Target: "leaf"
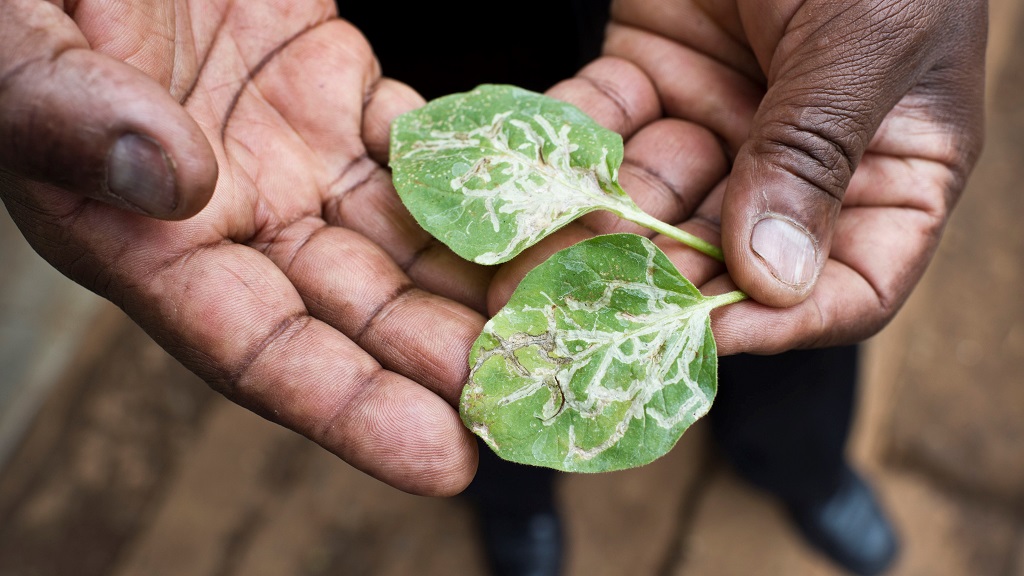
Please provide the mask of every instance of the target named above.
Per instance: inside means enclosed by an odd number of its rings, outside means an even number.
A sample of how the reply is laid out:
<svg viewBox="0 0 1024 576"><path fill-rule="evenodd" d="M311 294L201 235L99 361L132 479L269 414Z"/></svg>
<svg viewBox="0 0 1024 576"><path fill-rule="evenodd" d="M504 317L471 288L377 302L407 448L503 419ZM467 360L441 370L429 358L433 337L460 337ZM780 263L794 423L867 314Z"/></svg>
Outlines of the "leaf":
<svg viewBox="0 0 1024 576"><path fill-rule="evenodd" d="M616 182L624 151L621 136L601 126L573 105L543 95L509 85L482 85L471 91L442 97L397 118L392 125L390 159L394 184L401 198L421 226L463 258L484 264L503 263L579 216L599 208L620 213L642 213Z"/></svg>
<svg viewBox="0 0 1024 576"><path fill-rule="evenodd" d="M472 349L469 362L471 373L459 406L464 423L506 460L578 472L601 472L644 465L667 453L685 430L709 410L717 390L717 356L709 318L712 308L742 299L742 292L705 298L650 240L634 234L614 234L588 239L557 253L526 275L506 306L488 322Z"/></svg>

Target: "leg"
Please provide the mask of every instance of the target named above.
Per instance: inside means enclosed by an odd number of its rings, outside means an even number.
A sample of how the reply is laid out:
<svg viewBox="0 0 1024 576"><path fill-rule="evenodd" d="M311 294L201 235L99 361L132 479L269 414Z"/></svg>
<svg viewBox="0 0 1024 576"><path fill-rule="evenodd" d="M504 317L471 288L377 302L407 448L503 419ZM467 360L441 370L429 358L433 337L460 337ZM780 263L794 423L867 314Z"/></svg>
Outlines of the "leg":
<svg viewBox="0 0 1024 576"><path fill-rule="evenodd" d="M503 460L494 454L482 441L478 441L480 460L477 474L465 493L469 497L483 506L497 509L548 510L554 507L553 485L558 472L553 469L520 465Z"/></svg>
<svg viewBox="0 0 1024 576"><path fill-rule="evenodd" d="M851 420L857 376L857 347L846 347L793 351L774 356L741 355L720 360L719 392L710 414L713 431L724 451L742 477L788 502L807 502L817 500L831 493L838 485L845 462L844 453Z"/></svg>
<svg viewBox="0 0 1024 576"><path fill-rule="evenodd" d="M495 576L556 576L560 573L562 560L562 528L555 504L553 486L558 473L552 469L520 465L499 459L484 443L480 442L480 461L477 475L465 494L476 506L485 548Z"/></svg>
<svg viewBox="0 0 1024 576"><path fill-rule="evenodd" d="M726 454L740 475L781 499L806 539L835 561L856 574L870 575L882 573L895 558L897 547L896 536L869 486L846 464L845 451L854 403L857 374L857 347L843 347L789 352L776 356L742 356L723 358L720 366L719 395L711 412L712 428Z"/></svg>

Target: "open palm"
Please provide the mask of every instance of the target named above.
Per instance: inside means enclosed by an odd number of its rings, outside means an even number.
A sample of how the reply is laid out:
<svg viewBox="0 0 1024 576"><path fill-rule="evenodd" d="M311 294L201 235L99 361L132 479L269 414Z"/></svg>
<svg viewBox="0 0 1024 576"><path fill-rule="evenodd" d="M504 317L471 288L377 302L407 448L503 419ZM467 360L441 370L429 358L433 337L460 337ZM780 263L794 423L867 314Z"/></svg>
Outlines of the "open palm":
<svg viewBox="0 0 1024 576"><path fill-rule="evenodd" d="M4 201L33 246L62 272L119 305L178 359L231 399L320 443L355 466L398 487L426 494L452 494L468 484L476 467L475 444L452 407L466 375L465 353L485 320L472 307L481 308L487 273L440 250L402 208L383 166L390 118L423 102L406 86L382 78L369 46L355 28L333 17L333 2L112 2L81 0L63 8L36 1L6 2L4 37L28 47L16 87L46 114L71 116L97 130L100 142L65 144L65 133L33 134L24 151L6 151L38 182L7 172L2 175ZM91 175L66 184L34 155L44 147L69 156L67 175L97 155L100 167L114 138L128 131L147 143L158 142L174 171L176 197L161 204L132 202L110 191L98 174L99 186L76 193L68 192ZM137 210L166 208L160 216L182 220L157 220L112 207L111 203Z"/></svg>

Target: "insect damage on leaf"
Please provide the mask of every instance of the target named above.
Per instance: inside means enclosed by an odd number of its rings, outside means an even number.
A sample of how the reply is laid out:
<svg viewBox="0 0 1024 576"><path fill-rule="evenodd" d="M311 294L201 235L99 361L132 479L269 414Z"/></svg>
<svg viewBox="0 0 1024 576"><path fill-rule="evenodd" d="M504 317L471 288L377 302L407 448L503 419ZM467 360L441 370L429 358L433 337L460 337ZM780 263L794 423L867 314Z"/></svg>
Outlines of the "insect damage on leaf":
<svg viewBox="0 0 1024 576"><path fill-rule="evenodd" d="M579 473L609 471L644 465L665 454L689 426L709 410L717 388L717 356L709 318L712 309L746 298L741 291L707 298L683 277L650 240L630 233L593 238L556 253L526 276L505 307L487 323L469 355L470 374L459 407L464 423L504 459ZM421 226L464 258L483 264L503 263L581 215L602 208L721 260L721 248L644 213L619 186L616 175L623 158L623 141L570 104L509 85L483 85L470 92L441 97L396 119L392 124L390 158L394 185L401 199Z"/></svg>
<svg viewBox="0 0 1024 576"><path fill-rule="evenodd" d="M466 425L480 435L500 457L517 462L577 472L609 471L644 465L665 454L692 423L709 410L717 389L717 355L708 317L712 309L737 298L705 297L673 267L664 254L648 239L628 233L591 238L557 253L526 276L505 307L489 321L470 352L470 380L463 392L459 410Z"/></svg>
<svg viewBox="0 0 1024 576"><path fill-rule="evenodd" d="M508 85L483 85L470 92L441 97L396 119L392 127L390 165L396 190L421 226L464 258L484 264L502 263L584 213L605 207L635 206L615 181L623 155L622 137L596 123L574 106L540 94Z"/></svg>

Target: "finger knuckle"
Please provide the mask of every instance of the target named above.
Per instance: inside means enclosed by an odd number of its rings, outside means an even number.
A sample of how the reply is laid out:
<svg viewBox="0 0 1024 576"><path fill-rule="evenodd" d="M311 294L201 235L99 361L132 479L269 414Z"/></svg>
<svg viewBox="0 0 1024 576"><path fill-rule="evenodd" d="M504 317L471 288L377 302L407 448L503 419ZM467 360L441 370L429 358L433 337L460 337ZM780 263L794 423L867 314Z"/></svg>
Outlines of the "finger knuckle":
<svg viewBox="0 0 1024 576"><path fill-rule="evenodd" d="M841 201L859 159L857 141L857 130L849 125L858 123L853 115L845 111L821 107L801 109L799 119L770 122L764 128L764 132L758 142L759 150L754 150L758 155L787 172Z"/></svg>

